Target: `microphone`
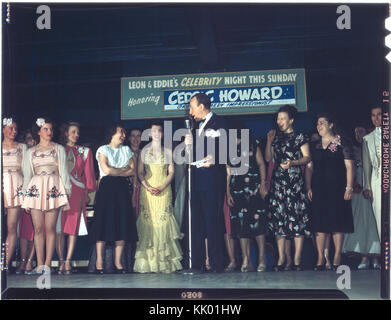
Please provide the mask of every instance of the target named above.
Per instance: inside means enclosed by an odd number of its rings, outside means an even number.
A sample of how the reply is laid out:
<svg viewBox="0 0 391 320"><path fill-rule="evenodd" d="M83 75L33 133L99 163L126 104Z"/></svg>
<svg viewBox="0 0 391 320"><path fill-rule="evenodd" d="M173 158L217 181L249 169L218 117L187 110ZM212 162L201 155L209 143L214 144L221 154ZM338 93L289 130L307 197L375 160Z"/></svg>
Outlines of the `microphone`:
<svg viewBox="0 0 391 320"><path fill-rule="evenodd" d="M190 125L190 119L185 119L185 124L187 129L191 130Z"/></svg>
<svg viewBox="0 0 391 320"><path fill-rule="evenodd" d="M188 118L185 119L185 122L186 128L190 130L191 131L193 130L194 126L194 120L193 118L189 113Z"/></svg>

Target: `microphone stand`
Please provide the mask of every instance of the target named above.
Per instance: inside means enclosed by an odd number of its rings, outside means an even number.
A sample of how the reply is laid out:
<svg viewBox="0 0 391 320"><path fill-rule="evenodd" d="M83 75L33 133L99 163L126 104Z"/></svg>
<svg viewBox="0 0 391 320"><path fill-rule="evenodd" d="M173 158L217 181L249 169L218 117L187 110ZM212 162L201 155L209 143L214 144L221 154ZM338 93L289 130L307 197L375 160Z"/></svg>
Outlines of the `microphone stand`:
<svg viewBox="0 0 391 320"><path fill-rule="evenodd" d="M185 275L193 275L198 274L201 272L199 270L193 269L192 264L192 228L191 219L192 215L191 208L191 193L192 195L191 188L191 155L192 149L191 151L192 146L185 148L188 150L186 150L188 154L188 221L189 249L188 248L189 256L188 258L189 262L189 269L184 270L183 269L181 273ZM190 133L191 133L190 124L189 125L190 120L186 120L186 126Z"/></svg>

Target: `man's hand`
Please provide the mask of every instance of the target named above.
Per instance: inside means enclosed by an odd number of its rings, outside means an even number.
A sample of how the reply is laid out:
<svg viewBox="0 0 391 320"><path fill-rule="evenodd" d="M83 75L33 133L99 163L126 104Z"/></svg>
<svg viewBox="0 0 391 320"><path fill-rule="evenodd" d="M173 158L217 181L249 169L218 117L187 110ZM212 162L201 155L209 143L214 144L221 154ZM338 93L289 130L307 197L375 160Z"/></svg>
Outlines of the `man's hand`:
<svg viewBox="0 0 391 320"><path fill-rule="evenodd" d="M188 134L186 134L185 138L185 142L184 140L186 146L191 146L193 143L193 139L192 135Z"/></svg>
<svg viewBox="0 0 391 320"><path fill-rule="evenodd" d="M208 155L203 159L205 162L203 166L203 167L208 168L213 165L213 157L212 155Z"/></svg>

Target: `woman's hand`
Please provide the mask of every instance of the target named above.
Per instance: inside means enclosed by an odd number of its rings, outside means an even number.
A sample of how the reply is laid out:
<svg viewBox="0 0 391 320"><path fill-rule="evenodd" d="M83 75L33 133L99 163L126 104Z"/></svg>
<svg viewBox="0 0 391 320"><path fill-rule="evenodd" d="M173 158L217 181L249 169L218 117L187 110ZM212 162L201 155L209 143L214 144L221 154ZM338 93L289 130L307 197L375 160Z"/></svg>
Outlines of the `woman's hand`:
<svg viewBox="0 0 391 320"><path fill-rule="evenodd" d="M350 189L345 190L344 196L344 200L352 200L353 196L353 192L352 188L348 188Z"/></svg>
<svg viewBox="0 0 391 320"><path fill-rule="evenodd" d="M233 207L234 205L234 201L232 195L229 193L227 193L227 202L228 206Z"/></svg>
<svg viewBox="0 0 391 320"><path fill-rule="evenodd" d="M312 189L309 189L307 192L307 196L310 201L312 201Z"/></svg>
<svg viewBox="0 0 391 320"><path fill-rule="evenodd" d="M260 186L259 188L260 194L263 200L264 198L265 200L266 195L268 194L268 190L267 190L265 181L262 181Z"/></svg>
<svg viewBox="0 0 391 320"><path fill-rule="evenodd" d="M286 161L280 164L280 167L285 170L289 169L292 165L291 164L292 161L290 160L286 160Z"/></svg>
<svg viewBox="0 0 391 320"><path fill-rule="evenodd" d="M275 137L276 133L276 131L277 130L274 129L270 130L267 134L267 140L268 142L272 142Z"/></svg>

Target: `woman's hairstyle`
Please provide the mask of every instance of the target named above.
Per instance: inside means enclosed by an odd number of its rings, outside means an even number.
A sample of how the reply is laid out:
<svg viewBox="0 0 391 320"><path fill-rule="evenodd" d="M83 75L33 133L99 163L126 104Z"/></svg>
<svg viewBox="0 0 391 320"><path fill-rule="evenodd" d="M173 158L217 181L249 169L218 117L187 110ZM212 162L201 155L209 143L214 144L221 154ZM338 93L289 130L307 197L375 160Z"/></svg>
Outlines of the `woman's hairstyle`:
<svg viewBox="0 0 391 320"><path fill-rule="evenodd" d="M151 130L152 126L160 126L163 132L164 130L164 124L162 120L151 120L148 125L148 129L149 127Z"/></svg>
<svg viewBox="0 0 391 320"><path fill-rule="evenodd" d="M2 128L4 128L9 125L13 123L16 123L17 125L18 122L15 118L11 116L6 116L8 117L3 117L2 120Z"/></svg>
<svg viewBox="0 0 391 320"><path fill-rule="evenodd" d="M35 122L33 123L32 127L32 131L33 137L37 142L37 144L40 140L40 136L38 134L38 133L43 125L49 123L52 125L52 128L54 132L55 125L54 121L47 117L45 118L37 118Z"/></svg>
<svg viewBox="0 0 391 320"><path fill-rule="evenodd" d="M280 108L277 113L284 112L288 114L289 119L296 119L297 111L296 107L295 107L291 105L285 105L281 107Z"/></svg>
<svg viewBox="0 0 391 320"><path fill-rule="evenodd" d="M80 124L78 123L73 121L69 121L69 122L62 124L60 128L60 135L59 142L63 145L65 146L68 142L68 138L67 136L69 129L71 126L75 126L80 129Z"/></svg>
<svg viewBox="0 0 391 320"><path fill-rule="evenodd" d="M107 129L105 137L105 143L108 144L111 142L113 135L115 135L117 131L117 128L122 128L126 133L126 130L123 125L119 123L115 123Z"/></svg>
<svg viewBox="0 0 391 320"><path fill-rule="evenodd" d="M340 134L339 129L337 125L336 120L332 114L325 112L317 115L316 119L318 122L319 118L324 118L329 124L333 124L331 130L333 134L333 135Z"/></svg>
<svg viewBox="0 0 391 320"><path fill-rule="evenodd" d="M133 130L134 131L140 131L141 134L143 130L137 127L133 127L129 129L128 132L128 136L130 136Z"/></svg>

